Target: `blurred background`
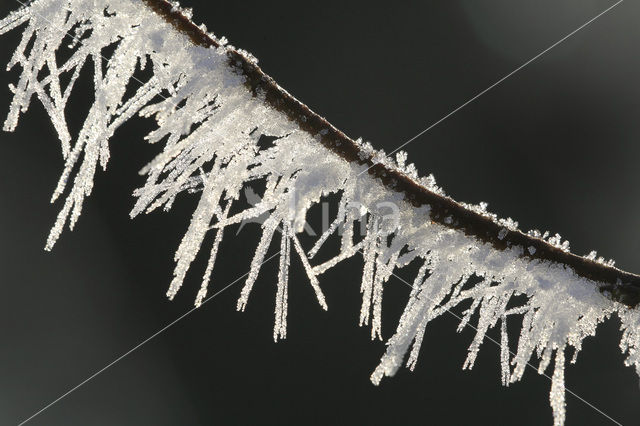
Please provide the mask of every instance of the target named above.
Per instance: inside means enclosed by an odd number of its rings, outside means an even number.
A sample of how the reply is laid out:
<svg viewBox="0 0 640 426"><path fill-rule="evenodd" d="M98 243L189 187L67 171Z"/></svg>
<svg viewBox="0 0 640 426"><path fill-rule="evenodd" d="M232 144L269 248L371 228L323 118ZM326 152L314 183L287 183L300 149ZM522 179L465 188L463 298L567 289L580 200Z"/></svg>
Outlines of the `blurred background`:
<svg viewBox="0 0 640 426"><path fill-rule="evenodd" d="M361 259L355 258L329 271L321 282L330 308L326 313L318 307L300 264L294 263L290 280L288 340L275 344L272 339L277 260L264 265L245 314L234 311L242 282L218 296L32 420L33 425L374 424L444 424L539 425L553 422L548 400L550 381L529 369L521 382L504 389L499 382L499 347L485 341L473 371L460 370L474 330L456 333L457 320L448 314L429 325L418 365L413 374L405 369L375 388L368 379L384 350L383 342L369 340L369 328L358 328ZM132 191L144 182L137 172L158 150L141 139L153 124L143 120L123 126L111 141L112 157L107 172L98 172L96 184L74 233L65 232L52 253L42 251L46 237L60 206L48 204L63 164L55 134L41 106L35 101L15 133L0 133L0 342L0 424L17 424L191 308L199 286L206 258L200 257L174 302L164 297L173 269L173 254L187 225L197 197L179 198L172 212L128 219ZM570 240L572 250L582 255L594 249L627 271L640 272L639 173L640 137L640 3L623 3L406 147L422 174L433 173L449 195L464 202L488 201L490 210L517 219L523 229L549 229ZM490 0L398 2L211 2L188 0L181 4L194 7L195 20L257 56L263 69L291 93L352 137L361 136L389 152L614 3L597 0L528 1ZM624 425L638 424L640 391L635 370L624 366L619 347L619 321L615 318L599 327L597 337L586 340L577 364L566 369L566 387ZM227 234L212 280L210 295L247 272L260 229L252 223L234 238ZM383 335L391 337L408 296L408 287L393 278L385 287ZM567 425L613 424L595 410L568 393ZM90 74L85 72L67 116L76 132L92 95ZM18 71L0 72L0 116L6 115L11 94L6 86L18 77ZM17 29L0 39L0 63L7 63L21 33ZM0 16L19 6L15 0L0 0Z"/></svg>

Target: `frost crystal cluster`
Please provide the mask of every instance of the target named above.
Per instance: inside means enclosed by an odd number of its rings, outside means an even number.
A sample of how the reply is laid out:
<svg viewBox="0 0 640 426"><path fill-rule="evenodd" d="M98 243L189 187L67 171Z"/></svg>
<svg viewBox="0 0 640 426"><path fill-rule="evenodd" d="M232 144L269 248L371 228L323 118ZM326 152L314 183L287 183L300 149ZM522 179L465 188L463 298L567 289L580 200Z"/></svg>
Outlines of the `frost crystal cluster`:
<svg viewBox="0 0 640 426"><path fill-rule="evenodd" d="M341 158L319 142L323 132L311 134L265 101L265 93L249 91L242 69L229 60L229 51L240 52L250 63L256 59L216 38L220 47L198 47L145 4L135 0L36 0L0 21L0 34L24 26L22 38L8 66L23 69L17 83L11 86L13 97L3 130L12 131L35 96L43 104L60 139L64 168L51 201L62 198L60 211L45 246L51 250L65 225L74 228L99 166L104 170L109 160L109 140L119 126L137 115L155 118L158 127L145 137L162 151L142 170L147 182L135 192L136 201L131 216L161 208L169 210L179 193L197 193L199 201L175 257L174 275L167 294L171 299L179 290L195 257L204 248L210 256L195 304L199 305L206 298L210 277L226 227L263 216L262 233L236 307L244 310L273 237L280 239L280 267L277 286L274 339L287 337L288 269L292 255L300 258L321 308L328 309L318 278L331 267L352 256L363 254L361 325L370 325L372 338L381 338L383 289L395 270L414 262L420 263L404 313L371 380L377 385L384 376L392 376L402 364L415 367L427 324L463 301L471 301L458 327L471 326L478 331L470 346L464 368L472 367L488 329L500 326L502 384L507 385L520 379L532 357L538 358L541 375L553 363L550 398L555 424L563 424L565 417L564 367L569 345L573 363L584 338L595 334L597 324L615 312L622 318L622 350L628 354L627 364L639 368L639 312L607 299L597 289L599 284L581 277L565 265L528 258L523 253L533 254L534 247L507 246L503 251L455 229L430 221L430 206L414 207L367 172L367 166ZM303 231L308 209L330 193L340 197L337 218L307 254L296 236ZM65 118L66 103L83 68L91 70L95 92L79 135L71 137ZM431 177L420 178L402 153L394 160L358 141L361 154L398 171L437 194L443 194ZM248 184L257 180L267 184L257 203L231 215L231 205L239 201ZM330 261L313 265L313 257L331 235L341 239L341 248ZM515 352L509 351L508 320L517 314L523 318ZM518 224L510 220L501 220L486 212L486 205L465 207L503 225L501 239ZM379 206L398 205L398 212L391 221ZM556 235L547 241L566 251L569 245ZM268 149L258 143L263 134L275 138ZM362 226L367 231L363 239L354 238L354 228ZM216 233L211 247L202 247L207 233Z"/></svg>

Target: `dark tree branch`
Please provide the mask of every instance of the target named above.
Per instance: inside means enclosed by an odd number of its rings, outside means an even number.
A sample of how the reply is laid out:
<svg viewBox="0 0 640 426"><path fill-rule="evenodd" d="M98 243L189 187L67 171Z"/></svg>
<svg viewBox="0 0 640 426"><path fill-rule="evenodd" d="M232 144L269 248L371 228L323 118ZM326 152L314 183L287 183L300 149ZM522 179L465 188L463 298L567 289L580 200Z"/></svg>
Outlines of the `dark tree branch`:
<svg viewBox="0 0 640 426"><path fill-rule="evenodd" d="M571 268L577 275L603 284L598 289L613 300L633 308L640 302L640 276L565 251L543 240L518 231L509 230L493 220L460 204L451 198L435 193L405 174L374 162L369 154L364 154L357 143L284 90L255 63L234 49L228 49L229 63L240 69L247 78L246 85L253 94L261 93L270 106L283 113L303 130L314 136L320 135L324 146L347 161L367 166L369 174L391 189L403 194L406 201L417 207L427 204L430 208L431 220L443 226L458 230L483 242L489 243L499 251L511 246L521 246L525 248L522 257L550 261ZM220 47L219 43L166 0L143 0L146 5L174 26L176 30L188 36L194 44L205 47ZM530 246L536 250L527 250Z"/></svg>

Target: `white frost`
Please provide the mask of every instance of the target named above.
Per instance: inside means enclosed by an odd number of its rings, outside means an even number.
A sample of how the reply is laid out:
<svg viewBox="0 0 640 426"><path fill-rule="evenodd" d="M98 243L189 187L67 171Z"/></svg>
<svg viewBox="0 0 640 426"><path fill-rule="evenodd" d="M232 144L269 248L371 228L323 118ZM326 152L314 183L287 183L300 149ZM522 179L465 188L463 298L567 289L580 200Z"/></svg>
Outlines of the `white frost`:
<svg viewBox="0 0 640 426"><path fill-rule="evenodd" d="M532 357L540 358L540 374L554 360L550 398L555 424L564 423L564 358L568 345L579 351L584 338L595 334L597 324L615 312L622 318L622 350L628 355L626 363L640 369L640 317L637 311L612 303L597 291L598 284L580 277L565 266L522 256L535 253L535 248L511 246L502 251L430 220L428 205L417 209L370 177L364 167L344 161L318 143L318 136L307 133L246 89L242 72L228 61L226 39L219 48L196 47L153 12L132 0L37 0L0 21L0 34L24 24L23 36L8 66L23 68L17 83L11 87L14 95L3 129L12 131L34 96L43 104L60 139L64 169L52 198L66 197L45 247L52 248L67 222L71 229L79 218L84 200L91 193L97 166L106 168L109 158L109 140L119 126L138 114L155 118L158 127L146 136L147 142L159 145L159 154L142 171L146 176L146 184L137 190L131 216L161 208L169 210L179 193L199 193L199 201L175 256L176 265L167 296L176 295L208 232L216 232L203 278L195 303L199 306L205 298L225 228L246 220L267 216L237 307L244 311L273 236L280 232L280 261L275 304L274 340L287 337L288 273L292 252L299 256L321 308L328 308L317 277L338 263L359 253L364 255L360 325L371 325L371 338L382 338L382 290L395 271L414 261L422 262L400 322L370 380L377 384L385 376L392 376L403 363L414 369L428 323L463 301L471 301L461 320L459 329L472 325L471 318L478 312L475 335L463 367L471 369L488 330L500 324L500 365L503 385L519 381ZM334 193L340 196L338 215L307 255L295 235L303 230L307 210L325 195ZM72 139L63 113L81 69L89 67L94 75L95 97L79 134ZM398 171L440 195L444 194L432 176L420 177L403 151L394 160L359 139L363 157ZM264 180L267 186L258 203L231 217L228 213L249 181ZM326 240L340 232L341 248L331 260L316 266L309 262ZM517 221L496 218L484 203L468 208L501 224L500 238L517 229ZM510 352L507 322L511 315L523 316L516 352ZM568 252L570 245L559 236L533 230L528 233ZM262 134L278 137L271 148L261 149L257 142ZM381 205L398 205L397 218L385 220ZM364 240L354 244L353 236L358 222L366 224ZM133 73L145 67L153 72L146 82L138 80ZM56 54L71 42L72 53L62 64ZM463 287L471 276L481 277L481 281L469 288ZM109 59L102 56L107 47L116 47ZM525 301L517 305L512 297L525 295ZM594 251L586 257L596 260Z"/></svg>

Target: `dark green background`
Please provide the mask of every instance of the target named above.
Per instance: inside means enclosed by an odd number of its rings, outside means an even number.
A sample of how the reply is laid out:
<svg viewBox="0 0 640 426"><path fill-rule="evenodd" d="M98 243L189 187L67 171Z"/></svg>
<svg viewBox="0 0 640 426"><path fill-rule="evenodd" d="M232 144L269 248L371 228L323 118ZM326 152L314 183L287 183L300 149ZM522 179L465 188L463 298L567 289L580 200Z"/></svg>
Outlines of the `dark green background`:
<svg viewBox="0 0 640 426"><path fill-rule="evenodd" d="M357 328L361 259L355 258L327 273L322 281L330 311L319 309L297 262L290 281L289 339L276 345L271 341L277 261L265 265L244 315L234 311L240 285L230 289L34 419L33 425L383 424L500 424L539 425L553 422L548 402L549 380L529 369L522 382L505 389L499 384L499 348L486 341L472 372L460 370L474 331L455 332L457 320L446 315L429 326L416 372L401 371L375 388L368 379L384 350L382 342L370 342L368 329ZM182 197L171 212L128 220L132 191L144 182L137 172L158 150L140 139L151 126L147 121L127 124L111 139L112 157L107 173L100 173L75 232L65 233L51 254L41 250L59 207L47 204L63 164L57 140L41 106L35 103L14 134L0 134L0 424L18 423L192 307L203 269L201 258L173 303L163 297L173 270L173 254L188 223L195 197ZM408 146L409 157L423 174L433 173L447 192L457 199L470 202L488 201L490 209L518 220L522 227L559 231L580 255L595 249L624 269L640 272L640 235L638 173L640 122L640 3L627 1ZM470 0L407 2L182 2L195 7L196 20L259 57L261 66L285 88L352 137L361 136L388 152L614 3L610 1L546 1ZM599 328L598 337L586 340L577 365L567 368L567 387L626 426L640 423L640 394L635 370L623 366L619 348L619 322L615 318ZM259 230L254 224L223 243L211 290L219 289L247 271ZM407 287L393 279L385 287L383 335L391 336L407 297ZM605 418L569 394L567 425L610 424ZM66 116L77 130L91 95L90 80L84 79ZM7 113L10 95L7 85L18 77L16 71L0 73L0 116ZM6 63L21 31L0 37L0 63ZM12 0L0 0L1 15L19 5Z"/></svg>

